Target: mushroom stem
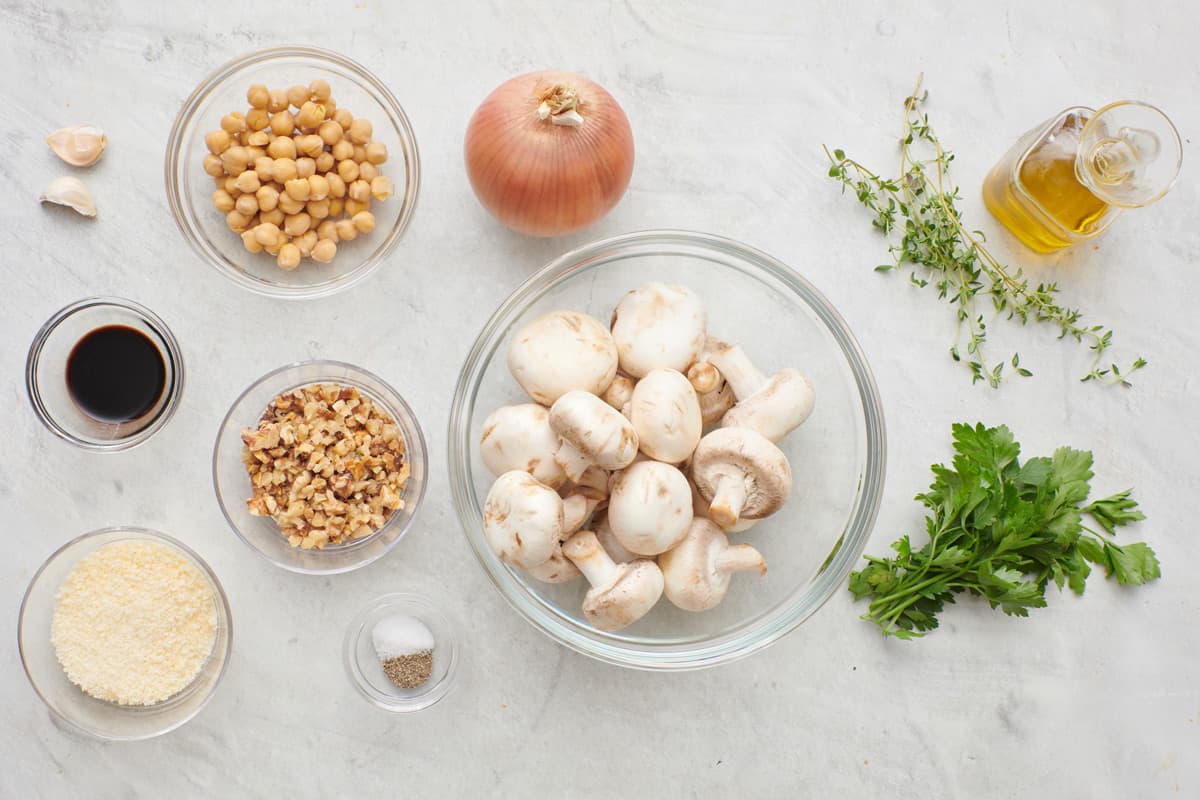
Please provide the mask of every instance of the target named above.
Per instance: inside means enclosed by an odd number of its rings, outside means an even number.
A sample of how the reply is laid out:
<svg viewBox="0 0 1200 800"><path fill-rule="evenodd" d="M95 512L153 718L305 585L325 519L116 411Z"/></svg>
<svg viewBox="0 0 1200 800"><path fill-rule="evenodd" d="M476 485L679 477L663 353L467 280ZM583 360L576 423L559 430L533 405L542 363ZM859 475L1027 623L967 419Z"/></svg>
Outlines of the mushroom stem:
<svg viewBox="0 0 1200 800"><path fill-rule="evenodd" d="M731 388L736 398L740 401L752 395L765 385L768 379L751 361L743 349L738 345L723 344L714 348L709 357Z"/></svg>
<svg viewBox="0 0 1200 800"><path fill-rule="evenodd" d="M568 535L580 529L597 506L598 501L581 494L571 494L563 499L563 536Z"/></svg>
<svg viewBox="0 0 1200 800"><path fill-rule="evenodd" d="M555 460L559 465L569 480L573 482L578 482L592 463L583 452L568 441L563 439L555 456Z"/></svg>
<svg viewBox="0 0 1200 800"><path fill-rule="evenodd" d="M714 569L720 572L729 573L755 570L759 571L760 576L765 574L767 570L765 561L761 554L752 546L744 544L727 547L717 555L714 562Z"/></svg>
<svg viewBox="0 0 1200 800"><path fill-rule="evenodd" d="M724 475L719 480L709 510L709 518L723 529L727 529L734 525L738 520L747 498L747 484L743 477L736 475Z"/></svg>
<svg viewBox="0 0 1200 800"><path fill-rule="evenodd" d="M604 586L612 582L617 566L601 545L594 532L582 529L563 544L563 552L580 570L592 586Z"/></svg>

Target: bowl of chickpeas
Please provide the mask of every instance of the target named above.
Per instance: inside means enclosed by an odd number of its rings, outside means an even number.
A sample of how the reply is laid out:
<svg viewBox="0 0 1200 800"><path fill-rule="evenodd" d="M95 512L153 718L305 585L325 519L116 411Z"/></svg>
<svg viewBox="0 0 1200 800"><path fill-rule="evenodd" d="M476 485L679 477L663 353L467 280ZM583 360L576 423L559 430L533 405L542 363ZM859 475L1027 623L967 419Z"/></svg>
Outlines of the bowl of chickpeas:
<svg viewBox="0 0 1200 800"><path fill-rule="evenodd" d="M412 216L419 185L419 156L411 125L396 97L376 76L345 56L315 48L292 46L256 51L233 60L210 75L189 96L176 119L167 146L165 169L168 199L179 229L198 256L237 284L264 295L295 298L322 297L349 287L371 274L396 247Z"/></svg>

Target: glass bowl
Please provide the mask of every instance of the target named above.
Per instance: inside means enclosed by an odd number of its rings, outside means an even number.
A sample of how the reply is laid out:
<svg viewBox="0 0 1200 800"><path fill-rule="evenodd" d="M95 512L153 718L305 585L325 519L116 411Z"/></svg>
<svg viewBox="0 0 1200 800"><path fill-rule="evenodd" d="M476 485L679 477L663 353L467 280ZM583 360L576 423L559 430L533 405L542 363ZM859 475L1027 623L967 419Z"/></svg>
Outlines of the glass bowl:
<svg viewBox="0 0 1200 800"><path fill-rule="evenodd" d="M729 661L762 649L800 625L840 588L862 553L877 513L884 478L885 428L877 389L861 350L840 315L804 277L772 257L734 241L700 233L649 230L592 243L559 257L519 287L489 319L467 356L453 398L449 427L449 465L453 500L468 539L482 567L507 601L536 628L564 645L607 663L651 670L697 669ZM501 405L529 402L507 370L506 355L511 334L535 317L555 309L582 310L606 322L622 294L649 281L681 283L694 289L706 303L711 334L741 345L764 372L795 366L807 374L816 389L816 407L810 419L780 443L792 466L795 487L784 509L745 533L731 535L731 540L751 543L762 552L770 570L761 580L751 574L735 575L723 604L702 613L682 611L663 598L647 617L613 634L595 629L582 619L581 602L586 587L580 580L556 585L541 583L502 563L487 545L482 524L482 503L494 478L480 460L477 445L485 416Z"/></svg>
<svg viewBox="0 0 1200 800"><path fill-rule="evenodd" d="M40 329L33 340L26 360L26 385L28 397L38 418L52 433L81 448L103 452L127 450L145 441L168 423L178 407L184 385L184 365L179 345L165 322L148 309L134 302L118 298L97 297L81 300L58 311ZM133 420L120 422L104 422L84 413L71 397L66 380L67 364L75 345L90 332L108 326L124 326L140 331L157 349L162 359L165 375L164 389L150 410Z"/></svg>
<svg viewBox="0 0 1200 800"><path fill-rule="evenodd" d="M201 82L185 102L174 123L166 149L165 175L169 203L174 217L187 242L200 257L234 282L256 292L274 297L307 298L326 296L354 285L375 270L395 248L411 218L419 186L419 158L415 138L407 116L391 91L376 77L360 65L334 52L308 47L290 46L255 51L227 63ZM325 265L306 258L295 270L283 271L268 253L252 254L245 250L239 235L227 228L224 215L212 206L213 180L203 169L206 133L219 127L220 119L228 113L247 110L246 91L252 84L261 83L273 89L308 83L319 78L328 81L339 108L345 108L373 123L373 138L386 144L389 157L380 171L392 179L395 189L392 198L370 205L376 219L376 229L349 242L339 242L336 259Z"/></svg>
<svg viewBox="0 0 1200 800"><path fill-rule="evenodd" d="M352 685L372 704L392 712L418 711L432 706L444 697L453 685L458 663L458 645L449 622L429 601L415 594L393 593L379 597L360 612L348 626L344 640L343 661ZM376 623L391 615L411 616L423 622L434 636L433 666L430 678L422 685L413 689L402 689L394 685L386 676L373 645L372 632Z"/></svg>
<svg viewBox="0 0 1200 800"><path fill-rule="evenodd" d="M147 739L176 729L194 717L208 702L226 672L232 643L232 620L228 601L217 577L200 556L179 541L153 530L123 526L102 529L85 534L67 543L51 555L32 578L24 596L19 615L18 640L21 659L26 673L35 691L55 716L71 726L100 739L120 741ZM69 681L58 660L49 634L58 590L80 560L105 545L122 540L152 541L168 547L196 566L211 586L217 623L214 645L206 663L190 684L171 698L151 706L124 706L90 697Z"/></svg>
<svg viewBox="0 0 1200 800"><path fill-rule="evenodd" d="M320 360L290 364L268 373L245 390L232 405L221 424L214 447L212 467L215 492L223 514L234 532L254 551L276 565L294 572L310 574L334 574L358 569L380 558L399 542L412 524L425 492L428 465L425 440L412 410L400 395L382 379L358 367L337 361ZM251 515L245 505L253 490L242 460L242 429L255 427L270 402L278 395L306 385L319 383L335 383L352 386L388 412L399 427L405 443L410 473L401 496L405 506L393 513L379 530L363 538L318 549L294 548L281 533L273 518Z"/></svg>

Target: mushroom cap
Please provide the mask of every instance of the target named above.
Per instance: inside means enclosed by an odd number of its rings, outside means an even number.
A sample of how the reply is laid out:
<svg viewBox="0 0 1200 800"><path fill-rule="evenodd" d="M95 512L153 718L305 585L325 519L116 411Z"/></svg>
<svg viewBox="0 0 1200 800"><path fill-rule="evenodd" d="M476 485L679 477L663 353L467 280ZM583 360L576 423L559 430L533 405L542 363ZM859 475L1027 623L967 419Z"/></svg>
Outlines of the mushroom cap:
<svg viewBox="0 0 1200 800"><path fill-rule="evenodd" d="M562 552L561 547L558 547L547 561L526 570L527 575L540 581L553 584L568 582L582 576L580 570Z"/></svg>
<svg viewBox="0 0 1200 800"><path fill-rule="evenodd" d="M621 370L631 376L639 379L654 369L669 368L683 373L695 361L705 343L707 319L706 312L698 296L686 286L651 282L627 293L616 306L611 321L612 335L616 344Z"/></svg>
<svg viewBox="0 0 1200 800"><path fill-rule="evenodd" d="M557 489L565 482L566 476L553 458L560 444L558 436L550 426L548 409L532 402L498 408L484 420L480 442L480 452L484 465L496 476L512 470L524 470L550 488Z"/></svg>
<svg viewBox="0 0 1200 800"><path fill-rule="evenodd" d="M771 376L765 384L750 396L739 402L723 416L720 424L724 427L739 427L753 429L775 443L800 425L811 415L815 404L815 395L811 382L798 370L786 368Z"/></svg>
<svg viewBox="0 0 1200 800"><path fill-rule="evenodd" d="M599 394L605 391L615 375L618 361L616 345L611 335L601 322L581 312L562 310L547 313L530 322L516 333L509 347L508 364L511 373L531 398L548 407L569 390L578 390Z"/></svg>
<svg viewBox="0 0 1200 800"><path fill-rule="evenodd" d="M615 565L614 581L608 586L592 587L585 596L582 608L585 619L600 630L613 631L626 627L647 614L659 600L663 592L664 584L662 572L654 561L649 559L639 559L634 561Z"/></svg>
<svg viewBox="0 0 1200 800"><path fill-rule="evenodd" d="M527 569L538 566L551 558L558 547L563 523L563 511L562 500L556 492L521 470L513 470L500 475L491 488L484 503L483 516L485 536L490 546L501 560L518 567Z"/></svg>
<svg viewBox="0 0 1200 800"><path fill-rule="evenodd" d="M714 523L706 518L696 517L689 527L687 536L679 545L658 557L658 562L664 578L664 591L670 601L679 608L690 611L702 611L712 608L722 601L727 591L732 573L735 569L758 568L765 573L765 563L757 552L747 545L731 546L724 532ZM719 558L725 553L737 553L740 557L734 569L723 568Z"/></svg>
<svg viewBox="0 0 1200 800"><path fill-rule="evenodd" d="M640 449L651 458L668 463L681 463L689 458L699 442L703 426L699 401L691 382L680 372L670 369L656 369L646 374L635 386L630 403L629 419L637 433Z"/></svg>
<svg viewBox="0 0 1200 800"><path fill-rule="evenodd" d="M608 507L608 521L618 541L628 550L639 555L653 556L671 549L685 536L692 517L691 491L686 478L676 467L656 461L640 461L620 472L614 481Z"/></svg>
<svg viewBox="0 0 1200 800"><path fill-rule="evenodd" d="M758 519L770 515L780 508L790 493L792 486L792 475L789 462L781 450L761 434L746 428L723 427L713 431L702 438L693 455L692 464L692 479L704 500L711 502L717 491L717 486L724 477L744 481L746 497L738 519Z"/></svg>
<svg viewBox="0 0 1200 800"><path fill-rule="evenodd" d="M604 469L611 470L623 468L633 460L639 449L637 433L629 420L594 394L584 391L574 390L564 394L554 403L549 412L549 423L555 433L581 453L590 462Z"/></svg>

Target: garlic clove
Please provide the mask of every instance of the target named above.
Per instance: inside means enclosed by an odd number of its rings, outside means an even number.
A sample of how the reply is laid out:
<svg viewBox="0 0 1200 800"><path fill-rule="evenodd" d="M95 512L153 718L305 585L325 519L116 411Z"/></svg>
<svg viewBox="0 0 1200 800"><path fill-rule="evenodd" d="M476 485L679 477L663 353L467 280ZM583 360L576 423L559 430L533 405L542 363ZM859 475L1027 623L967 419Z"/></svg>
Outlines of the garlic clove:
<svg viewBox="0 0 1200 800"><path fill-rule="evenodd" d="M80 214L87 217L96 217L97 209L89 192L81 180L72 176L63 176L52 181L39 199L41 203L51 203L70 207Z"/></svg>
<svg viewBox="0 0 1200 800"><path fill-rule="evenodd" d="M92 125L80 125L60 129L48 136L46 140L53 152L66 163L79 167L90 166L99 160L106 146L107 137L101 129Z"/></svg>

